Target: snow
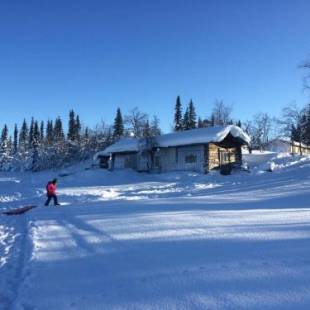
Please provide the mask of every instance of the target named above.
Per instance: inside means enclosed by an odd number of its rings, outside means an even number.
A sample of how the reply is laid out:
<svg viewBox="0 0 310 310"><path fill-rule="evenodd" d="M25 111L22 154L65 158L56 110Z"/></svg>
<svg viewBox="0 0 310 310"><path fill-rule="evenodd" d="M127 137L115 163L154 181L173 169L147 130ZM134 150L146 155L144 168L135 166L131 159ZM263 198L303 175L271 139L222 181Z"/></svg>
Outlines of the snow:
<svg viewBox="0 0 310 310"><path fill-rule="evenodd" d="M93 157L96 158L100 155L104 155L107 156L112 153L125 152L138 152L139 150L139 140L134 138L122 138L120 140L108 147L104 150L101 152L99 152Z"/></svg>
<svg viewBox="0 0 310 310"><path fill-rule="evenodd" d="M224 126L219 126L204 128L199 128L180 132L176 132L159 136L153 137L154 143L157 147L168 147L183 146L197 144L203 144L211 142L222 142L229 133L235 138L239 138L244 141L248 144L250 143L250 138L242 129L234 125ZM98 152L94 157L95 160L101 155L109 156L111 153L128 152L137 152L141 149L141 145L145 147L144 139L127 138L123 138L114 144L108 147L104 150L102 152Z"/></svg>
<svg viewBox="0 0 310 310"><path fill-rule="evenodd" d="M274 173L266 172L262 167L268 163L252 160L251 172L236 172L230 176L222 176L216 172L205 175L194 173L139 174L132 171L111 172L97 169L88 169L87 163L60 171L49 171L34 173L0 173L0 180L0 205L0 211L35 203L40 206L21 216L0 216L0 309L195 309L310 309L310 157L303 157L269 153L268 162L274 164ZM58 176L61 207L43 207L45 182Z"/></svg>
<svg viewBox="0 0 310 310"><path fill-rule="evenodd" d="M259 151L253 150L251 154L250 154L247 152L243 152L242 157L244 162L246 162L250 168L252 168L257 169L259 166L260 165L268 163L270 160L276 156L277 156L277 153L273 152L265 151Z"/></svg>
<svg viewBox="0 0 310 310"><path fill-rule="evenodd" d="M186 131L172 133L156 137L156 140L159 147L168 147L188 145L205 143L214 142L220 142L224 140L226 136L230 133L233 137L242 139L244 141L249 144L250 142L250 137L240 128L234 125L224 126L226 127L221 126L202 128L194 129Z"/></svg>

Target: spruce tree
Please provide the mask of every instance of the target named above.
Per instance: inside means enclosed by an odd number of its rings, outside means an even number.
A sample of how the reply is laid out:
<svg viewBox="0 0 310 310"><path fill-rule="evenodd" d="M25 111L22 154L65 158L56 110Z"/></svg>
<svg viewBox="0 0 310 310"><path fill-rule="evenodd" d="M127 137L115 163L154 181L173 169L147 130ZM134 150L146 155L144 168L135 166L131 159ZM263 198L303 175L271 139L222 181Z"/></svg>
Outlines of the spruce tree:
<svg viewBox="0 0 310 310"><path fill-rule="evenodd" d="M293 124L291 127L291 141L297 141L295 142L299 141L300 137L299 138L300 134L298 128L296 128Z"/></svg>
<svg viewBox="0 0 310 310"><path fill-rule="evenodd" d="M8 133L8 129L7 125L4 125L4 126L1 133L0 154L0 168L3 168L10 154L9 137Z"/></svg>
<svg viewBox="0 0 310 310"><path fill-rule="evenodd" d="M301 130L301 138L302 142L306 144L307 136L307 117L306 112L302 115L300 124Z"/></svg>
<svg viewBox="0 0 310 310"><path fill-rule="evenodd" d="M14 127L13 142L13 154L16 154L18 151L18 130L17 125L16 123Z"/></svg>
<svg viewBox="0 0 310 310"><path fill-rule="evenodd" d="M75 140L78 141L80 140L81 124L80 120L79 115L76 116L75 125Z"/></svg>
<svg viewBox="0 0 310 310"><path fill-rule="evenodd" d="M175 108L174 121L174 129L175 131L179 131L183 130L183 123L184 125L182 118L182 107L181 103L180 96L177 96Z"/></svg>
<svg viewBox="0 0 310 310"><path fill-rule="evenodd" d="M41 121L40 126L40 142L43 143L44 141L44 137L45 139L44 134L44 121Z"/></svg>
<svg viewBox="0 0 310 310"><path fill-rule="evenodd" d="M305 144L310 145L310 104L308 104L308 105L305 109L305 118L304 139Z"/></svg>
<svg viewBox="0 0 310 310"><path fill-rule="evenodd" d="M120 108L118 108L116 114L116 116L114 120L113 131L113 138L116 140L120 138L124 135L124 124L122 114Z"/></svg>
<svg viewBox="0 0 310 310"><path fill-rule="evenodd" d="M204 124L201 118L199 116L198 119L198 128L203 128L204 126Z"/></svg>
<svg viewBox="0 0 310 310"><path fill-rule="evenodd" d="M84 137L87 141L89 138L89 128L87 127L86 126L84 134Z"/></svg>
<svg viewBox="0 0 310 310"><path fill-rule="evenodd" d="M54 139L53 126L53 122L52 120L48 120L47 122L46 133L46 141L47 145L51 146L53 143Z"/></svg>
<svg viewBox="0 0 310 310"><path fill-rule="evenodd" d="M32 169L33 171L37 171L39 168L39 147L40 135L40 131L38 123L38 121L35 121L33 127L32 146Z"/></svg>
<svg viewBox="0 0 310 310"><path fill-rule="evenodd" d="M54 138L57 143L65 141L64 140L64 135L62 121L60 117L57 117L55 121L54 129L53 130L53 134Z"/></svg>
<svg viewBox="0 0 310 310"><path fill-rule="evenodd" d="M19 147L22 152L26 152L28 147L29 130L28 127L26 120L24 118L23 123L20 131L19 138Z"/></svg>
<svg viewBox="0 0 310 310"><path fill-rule="evenodd" d="M196 114L194 105L192 100L191 99L188 107L188 125L189 129L193 129L196 128L196 120L197 116Z"/></svg>
<svg viewBox="0 0 310 310"><path fill-rule="evenodd" d="M35 122L33 117L32 117L30 126L29 135L29 147L32 147L33 143L34 128Z"/></svg>
<svg viewBox="0 0 310 310"><path fill-rule="evenodd" d="M8 145L8 153L9 155L13 155L14 154L13 151L13 143L12 138L13 137L9 136Z"/></svg>
<svg viewBox="0 0 310 310"><path fill-rule="evenodd" d="M32 137L32 147L36 145L37 146L39 145L40 137L40 131L38 123L38 121L34 121Z"/></svg>
<svg viewBox="0 0 310 310"><path fill-rule="evenodd" d="M6 152L7 152L9 138L8 133L8 128L6 124L5 124L2 130L1 135L1 152L5 153Z"/></svg>
<svg viewBox="0 0 310 310"><path fill-rule="evenodd" d="M67 133L68 140L75 141L76 139L76 124L75 113L72 109L69 113L69 118L68 131L68 135ZM56 126L56 123L55 124Z"/></svg>
<svg viewBox="0 0 310 310"><path fill-rule="evenodd" d="M183 130L188 130L190 129L189 118L189 110L187 106L185 113L184 114L183 120L183 124L182 126Z"/></svg>

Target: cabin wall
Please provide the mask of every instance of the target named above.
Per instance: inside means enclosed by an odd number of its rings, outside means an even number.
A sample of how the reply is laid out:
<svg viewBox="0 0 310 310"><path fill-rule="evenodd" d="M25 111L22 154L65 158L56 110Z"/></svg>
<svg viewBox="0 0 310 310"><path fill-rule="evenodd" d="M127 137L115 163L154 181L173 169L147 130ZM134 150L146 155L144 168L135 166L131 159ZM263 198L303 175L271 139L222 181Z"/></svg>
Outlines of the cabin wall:
<svg viewBox="0 0 310 310"><path fill-rule="evenodd" d="M226 165L231 164L235 166L241 166L242 162L241 144L240 146L238 145L234 147L224 147L219 144L209 143L208 146L207 150L208 166L208 170L211 170Z"/></svg>
<svg viewBox="0 0 310 310"><path fill-rule="evenodd" d="M118 154L114 154L113 157L113 165L112 169L132 169L136 170L137 168L137 153L120 153Z"/></svg>
<svg viewBox="0 0 310 310"><path fill-rule="evenodd" d="M152 166L152 157L150 152L143 152L137 156L137 170L140 172L148 172L151 170Z"/></svg>
<svg viewBox="0 0 310 310"><path fill-rule="evenodd" d="M177 170L194 171L200 172L204 172L204 146L202 145L193 145L195 146L190 146L180 147L176 149L177 151L176 158L177 156L176 165Z"/></svg>
<svg viewBox="0 0 310 310"><path fill-rule="evenodd" d="M163 172L172 171L193 171L204 172L204 145L195 145L193 146L176 147L166 148L162 148L154 154L153 168Z"/></svg>
<svg viewBox="0 0 310 310"><path fill-rule="evenodd" d="M176 149L174 148L162 148L158 151L156 151L155 156L155 160L154 167L160 171L163 172L169 171L176 170Z"/></svg>

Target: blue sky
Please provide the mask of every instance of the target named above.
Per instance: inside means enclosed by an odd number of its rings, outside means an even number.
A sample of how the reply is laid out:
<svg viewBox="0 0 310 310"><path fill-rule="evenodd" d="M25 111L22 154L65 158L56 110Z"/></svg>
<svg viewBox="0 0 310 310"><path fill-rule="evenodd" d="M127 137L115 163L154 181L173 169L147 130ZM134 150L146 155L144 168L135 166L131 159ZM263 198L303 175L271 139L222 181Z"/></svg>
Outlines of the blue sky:
<svg viewBox="0 0 310 310"><path fill-rule="evenodd" d="M215 98L223 99L226 104L232 104L234 109L233 116L237 119L250 119L254 113L262 111L277 116L283 106L295 101L299 104L305 104L308 98L302 88L302 72L297 66L310 55L309 17L310 1L306 0L215 1L183 0L143 0L83 1L75 0L58 1L34 0L24 1L1 0L0 8L0 126L7 122L11 127L14 122L20 123L24 117L42 119L54 118L59 115L66 121L68 112L72 108L79 113L83 122L92 127L102 120L112 124L117 106L121 107L123 114L136 106L150 115L158 114L163 130L170 131L176 95L180 95L184 106L192 98L200 116L209 115Z"/></svg>

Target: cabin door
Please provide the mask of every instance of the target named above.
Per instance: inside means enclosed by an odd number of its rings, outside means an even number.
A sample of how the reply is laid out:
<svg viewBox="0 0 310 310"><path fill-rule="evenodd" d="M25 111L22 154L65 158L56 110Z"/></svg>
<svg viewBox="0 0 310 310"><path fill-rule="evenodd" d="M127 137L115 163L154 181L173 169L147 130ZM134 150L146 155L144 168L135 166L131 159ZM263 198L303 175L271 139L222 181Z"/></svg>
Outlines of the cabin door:
<svg viewBox="0 0 310 310"><path fill-rule="evenodd" d="M219 148L219 158L220 166L225 165L230 163L230 155L229 151L224 150L220 150Z"/></svg>

